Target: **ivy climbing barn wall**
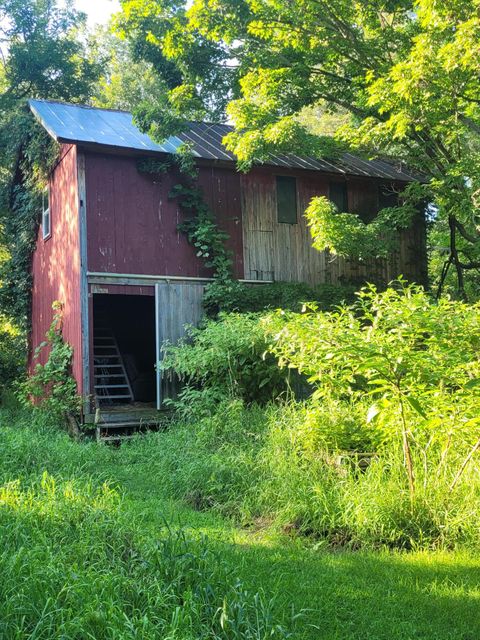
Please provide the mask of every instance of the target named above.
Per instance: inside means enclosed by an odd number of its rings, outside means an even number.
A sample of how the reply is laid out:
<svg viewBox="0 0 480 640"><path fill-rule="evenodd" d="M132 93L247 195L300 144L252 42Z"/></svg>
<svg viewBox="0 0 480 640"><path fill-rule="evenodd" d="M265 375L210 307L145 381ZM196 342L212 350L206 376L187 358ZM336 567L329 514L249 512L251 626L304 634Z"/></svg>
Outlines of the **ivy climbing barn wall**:
<svg viewBox="0 0 480 640"><path fill-rule="evenodd" d="M32 330L30 337L29 369L32 370L36 361L33 357L35 349L44 339L53 317L52 302L59 300L63 305L63 337L73 348L73 374L77 382L78 392L82 394L81 383L82 378L81 345L80 270L80 240L78 206L77 161L77 149L75 145L62 145L60 155L60 159L52 173L50 180L50 198L51 236L44 241L40 225L32 265L33 284L32 307ZM47 350L43 350L39 359L40 364L44 364L48 356Z"/></svg>

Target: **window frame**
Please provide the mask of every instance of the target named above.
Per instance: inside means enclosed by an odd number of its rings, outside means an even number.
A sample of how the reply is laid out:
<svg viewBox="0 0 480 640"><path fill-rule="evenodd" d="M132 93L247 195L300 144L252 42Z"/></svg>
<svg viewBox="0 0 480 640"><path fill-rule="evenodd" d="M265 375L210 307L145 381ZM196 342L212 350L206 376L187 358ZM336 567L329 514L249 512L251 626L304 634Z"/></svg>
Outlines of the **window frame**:
<svg viewBox="0 0 480 640"><path fill-rule="evenodd" d="M298 224L298 213L299 209L298 202L298 182L296 176L277 174L275 178L276 212L276 220L277 224L285 224L294 225ZM281 216L280 210L279 187L279 183L289 184L294 185L294 218L288 220L279 218L286 216Z"/></svg>
<svg viewBox="0 0 480 640"><path fill-rule="evenodd" d="M347 181L335 180L330 180L328 187L328 199L334 204L336 208L338 213L350 213L349 201L348 194L348 185ZM345 206L341 207L337 206L337 202L332 197L332 186L341 187L344 191L343 197Z"/></svg>
<svg viewBox="0 0 480 640"><path fill-rule="evenodd" d="M48 185L42 193L42 216L41 220L42 230L42 240L47 241L52 235L52 222L51 217L50 194L50 190ZM48 229L47 226L46 221L48 221ZM47 204L47 206L44 205Z"/></svg>

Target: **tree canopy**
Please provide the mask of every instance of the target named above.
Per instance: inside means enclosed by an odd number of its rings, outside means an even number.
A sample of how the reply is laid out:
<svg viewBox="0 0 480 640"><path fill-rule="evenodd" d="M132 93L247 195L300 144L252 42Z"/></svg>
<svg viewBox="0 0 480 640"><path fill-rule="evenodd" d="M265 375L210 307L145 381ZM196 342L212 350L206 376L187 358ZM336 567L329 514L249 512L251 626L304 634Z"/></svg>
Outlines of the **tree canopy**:
<svg viewBox="0 0 480 640"><path fill-rule="evenodd" d="M0 3L0 34L2 55L0 69L0 217L1 240L7 251L2 260L1 287L2 305L20 322L26 322L30 288L29 266L38 223L39 198L47 169L55 158L56 150L48 134L34 121L26 106L27 99L34 98L61 100L71 102L88 102L96 89L101 67L100 60L94 57L85 29L85 15L75 10L71 1L62 5L54 0L7 0Z"/></svg>
<svg viewBox="0 0 480 640"><path fill-rule="evenodd" d="M480 101L479 81L480 61L480 0L373 0L367 3L341 0L194 0L193 4L171 0L122 0L122 12L115 25L119 33L133 43L137 55L151 61L168 90L160 103L139 105L136 111L139 122L156 137L166 136L188 119L205 118L218 120L230 118L236 129L224 140L244 168L266 159L271 150L322 155L340 154L343 144L370 156L389 156L405 162L425 175L425 184L415 191L416 200L435 201L437 228L446 230L438 239L446 245L444 277L453 264L459 292L465 294L464 272L480 268L480 237L478 232ZM334 136L318 135L305 121L304 112L321 104L330 112L350 113L348 121L338 128ZM324 235L334 250L333 237L326 228Z"/></svg>

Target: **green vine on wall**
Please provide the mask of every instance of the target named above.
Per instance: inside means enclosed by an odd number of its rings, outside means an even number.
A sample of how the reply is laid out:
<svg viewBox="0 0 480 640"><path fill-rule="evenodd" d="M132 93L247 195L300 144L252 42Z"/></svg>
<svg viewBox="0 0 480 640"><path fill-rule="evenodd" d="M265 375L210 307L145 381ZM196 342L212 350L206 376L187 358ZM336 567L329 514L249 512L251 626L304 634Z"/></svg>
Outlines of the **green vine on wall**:
<svg viewBox="0 0 480 640"><path fill-rule="evenodd" d="M80 410L80 399L77 394L76 383L71 374L71 367L73 355L73 348L63 340L63 305L57 301L51 306L54 312L52 324L46 334L46 340L36 348L34 359L37 360L45 349L49 349L49 357L44 365L37 363L33 374L19 385L18 398L24 406L34 405L46 410L50 413L60 417L70 413L77 414Z"/></svg>
<svg viewBox="0 0 480 640"><path fill-rule="evenodd" d="M22 112L12 121L11 148L3 150L6 156L12 157L9 175L4 180L0 180L0 198L3 222L3 242L8 249L8 254L0 269L0 304L2 309L24 329L30 326L31 292L32 288L31 263L36 241L41 214L42 193L48 182L48 175L59 154L59 146L37 122L30 113Z"/></svg>

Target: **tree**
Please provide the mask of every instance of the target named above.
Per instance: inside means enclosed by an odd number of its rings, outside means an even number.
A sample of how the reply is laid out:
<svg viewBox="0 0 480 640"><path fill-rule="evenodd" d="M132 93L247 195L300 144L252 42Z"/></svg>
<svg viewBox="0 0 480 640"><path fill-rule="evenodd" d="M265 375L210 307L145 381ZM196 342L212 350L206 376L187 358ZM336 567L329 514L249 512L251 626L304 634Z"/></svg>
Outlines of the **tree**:
<svg viewBox="0 0 480 640"><path fill-rule="evenodd" d="M140 123L159 138L170 133L170 125L192 117L231 117L236 129L224 139L243 167L265 159L271 150L321 155L339 153L330 136L315 135L305 123L304 110L325 104L330 112L349 112L351 121L338 128L334 137L365 155L397 157L423 173L425 181L410 191L410 198L436 202L434 220L448 233L445 261L439 279L439 293L452 266L456 275L456 289L465 297L465 273L480 268L480 237L478 225L480 184L480 92L479 88L480 54L480 0L372 0L367 3L337 0L195 0L191 6L172 0L122 0L123 12L118 24L124 36L157 48L176 77L161 109L139 109ZM315 205L323 231L322 236L333 250L348 243L332 212L326 212L324 201L311 204L311 218L315 220ZM377 238L355 218L344 229L346 236L353 230L367 241L363 245L370 256L369 238ZM388 213L385 228L405 225L406 216ZM165 78L164 66L159 66L158 75Z"/></svg>
<svg viewBox="0 0 480 640"><path fill-rule="evenodd" d="M100 26L94 34L96 57L103 62L102 76L100 80L96 95L93 100L95 106L106 108L132 111L142 104L160 104L168 88L159 78L151 62L141 58L137 59L134 47L126 40L113 33L111 28Z"/></svg>
<svg viewBox="0 0 480 640"><path fill-rule="evenodd" d="M76 102L88 102L95 89L101 66L91 58L88 40L85 31L85 15L73 9L73 2L68 1L63 8L54 0L0 0L0 38L2 46L0 73L0 205L2 241L8 252L8 257L3 262L1 272L1 304L5 311L23 324L27 321L30 287L29 266L38 226L39 199L48 171L58 151L49 136L35 121L29 112L26 104L27 98L40 98Z"/></svg>

